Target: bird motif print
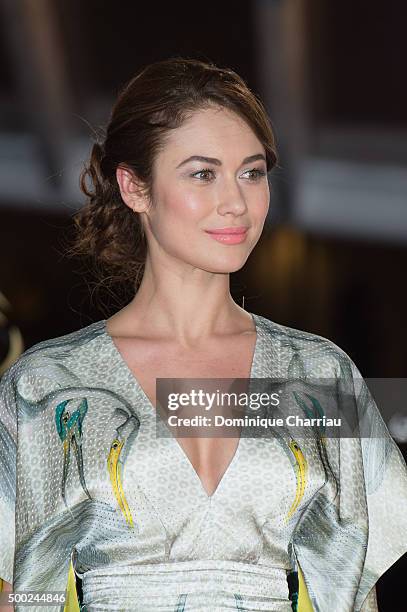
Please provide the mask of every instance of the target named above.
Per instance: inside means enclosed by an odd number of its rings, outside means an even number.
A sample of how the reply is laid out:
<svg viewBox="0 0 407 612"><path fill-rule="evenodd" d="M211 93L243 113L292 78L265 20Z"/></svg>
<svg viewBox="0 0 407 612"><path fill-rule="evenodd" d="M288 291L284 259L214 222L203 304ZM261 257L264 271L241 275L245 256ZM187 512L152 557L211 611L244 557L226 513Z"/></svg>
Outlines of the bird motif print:
<svg viewBox="0 0 407 612"><path fill-rule="evenodd" d="M294 467L296 476L296 493L295 498L286 517L286 522L290 519L299 505L304 495L307 479L307 462L303 453L298 443L295 439L291 438L289 443L289 447L295 459L295 463Z"/></svg>
<svg viewBox="0 0 407 612"><path fill-rule="evenodd" d="M289 431L285 429L284 433L275 427L271 429L270 433L277 441L286 455L294 472L296 480L296 491L294 500L285 518L285 522L288 522L301 502L305 492L307 481L307 477L308 465L304 454L298 442L293 437Z"/></svg>
<svg viewBox="0 0 407 612"><path fill-rule="evenodd" d="M56 428L61 441L63 445L64 460L61 487L61 494L65 505L67 508L66 495L66 483L70 464L71 454L71 447L75 456L79 478L82 488L90 500L91 496L87 488L84 475L84 470L82 448L82 427L84 419L88 409L88 404L85 397L78 407L71 413L68 408L68 403L74 400L65 400L57 405L55 413Z"/></svg>
<svg viewBox="0 0 407 612"><path fill-rule="evenodd" d="M307 463L305 457L296 441L292 438L290 439L289 446L296 460L295 468L297 480L297 484L296 495L293 503L287 516L287 520L292 516L301 501L305 491L307 476ZM322 418L325 414L319 401L313 396L308 393L304 393L311 402L311 407L303 400L297 392L293 391L293 394L297 403L308 418ZM317 425L317 442L321 457L325 466L327 453L326 448L326 427L323 423ZM331 467L328 464L327 468Z"/></svg>
<svg viewBox="0 0 407 612"><path fill-rule="evenodd" d="M285 518L285 522L288 522L301 502L305 492L307 481L307 474L308 468L306 459L297 441L288 432L284 434L277 431L275 427L271 432L272 436L276 439L287 456L296 477L296 491L294 500Z"/></svg>
<svg viewBox="0 0 407 612"><path fill-rule="evenodd" d="M331 480L332 486L339 490L339 484L336 477L329 460L327 445L326 426L323 421L312 428L317 432L315 438L320 458L324 467L325 473L325 480L327 483L328 475ZM309 419L315 418L319 418L321 419L326 416L321 404L316 397L308 393L303 392L311 402L311 406L308 406L306 402L301 398L299 394L294 391L293 393L298 404Z"/></svg>
<svg viewBox="0 0 407 612"><path fill-rule="evenodd" d="M112 443L108 458L108 469L114 494L122 511L126 521L132 529L134 527L133 518L129 507L125 497L122 485L121 467L120 456L124 444L124 440L120 440L119 438L115 438Z"/></svg>
<svg viewBox="0 0 407 612"><path fill-rule="evenodd" d="M294 391L294 395L297 402L304 412L309 419L318 418L322 419L325 415L325 414L319 401L314 397L308 393L304 393L309 399L311 401L312 407L309 407L304 400L300 397L298 393ZM317 424L316 427L319 434L319 437L324 444L326 443L326 426L323 422Z"/></svg>
<svg viewBox="0 0 407 612"><path fill-rule="evenodd" d="M113 492L125 519L130 528L134 528L134 523L131 511L125 496L123 488L123 482L122 469L124 461L123 452L122 452L126 442L131 442L134 437L137 433L140 424L138 418L134 415L127 415L126 411L119 410L115 412L124 413L127 418L116 430L116 435L111 444L109 454L107 460L107 465Z"/></svg>

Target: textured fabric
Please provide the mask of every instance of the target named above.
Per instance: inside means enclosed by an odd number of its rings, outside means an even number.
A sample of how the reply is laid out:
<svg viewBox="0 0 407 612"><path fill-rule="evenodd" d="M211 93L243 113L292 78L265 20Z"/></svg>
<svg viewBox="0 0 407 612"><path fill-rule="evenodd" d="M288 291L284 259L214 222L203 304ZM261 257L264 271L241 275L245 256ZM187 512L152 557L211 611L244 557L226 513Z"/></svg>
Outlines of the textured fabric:
<svg viewBox="0 0 407 612"><path fill-rule="evenodd" d="M69 570L67 586L67 597L64 612L79 612L78 601L78 595L74 575L73 567L71 562ZM300 567L298 569L299 581L298 612L313 612L313 608L310 600L308 594ZM363 607L363 611L370 612L377 610L377 607L366 609ZM375 597L375 589L372 589L371 596L373 595L375 604L377 604ZM365 606L369 603L366 598L364 605ZM0 592L1 590L1 580L0 578Z"/></svg>
<svg viewBox="0 0 407 612"><path fill-rule="evenodd" d="M338 346L323 337L279 325L259 315L252 315L258 332L250 377L293 377L338 378L353 389L357 415L373 414L381 437L325 440L324 453L317 435L288 448L280 438L240 438L236 453L213 495L208 497L198 476L176 439L156 437L155 411L107 333L105 319L70 334L39 343L27 350L5 373L0 384L0 522L9 528L0 530L0 575L18 590L65 590L70 560L82 578L86 610L176 611L261 610L288 612L295 608L299 563L315 612L340 612L359 611L380 576L407 550L407 467L354 363ZM301 481L301 465L307 464L306 478Z"/></svg>

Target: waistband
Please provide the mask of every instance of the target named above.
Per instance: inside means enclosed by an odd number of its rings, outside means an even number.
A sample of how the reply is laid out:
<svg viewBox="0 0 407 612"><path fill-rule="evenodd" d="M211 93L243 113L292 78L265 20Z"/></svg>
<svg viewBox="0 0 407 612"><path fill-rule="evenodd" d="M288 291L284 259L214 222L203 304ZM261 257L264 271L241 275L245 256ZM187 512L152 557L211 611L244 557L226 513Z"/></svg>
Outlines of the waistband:
<svg viewBox="0 0 407 612"><path fill-rule="evenodd" d="M172 596L187 593L222 591L230 593L239 593L243 595L289 601L288 595L287 570L281 567L261 566L248 563L225 560L189 560L166 563L108 566L87 571L83 576L83 590L87 600L91 600L93 596L98 597L120 592L127 597L137 596L148 591L151 595Z"/></svg>

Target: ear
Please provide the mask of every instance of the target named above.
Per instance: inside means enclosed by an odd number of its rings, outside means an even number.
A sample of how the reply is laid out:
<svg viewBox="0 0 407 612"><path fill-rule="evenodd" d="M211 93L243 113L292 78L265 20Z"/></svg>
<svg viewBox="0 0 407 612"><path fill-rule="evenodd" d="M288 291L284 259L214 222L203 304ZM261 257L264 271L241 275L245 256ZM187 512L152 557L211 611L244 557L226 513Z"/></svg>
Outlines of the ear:
<svg viewBox="0 0 407 612"><path fill-rule="evenodd" d="M147 199L145 189L140 180L138 180L133 172L128 168L124 166L119 166L116 171L116 177L122 198L125 204L135 212L144 212L147 208Z"/></svg>

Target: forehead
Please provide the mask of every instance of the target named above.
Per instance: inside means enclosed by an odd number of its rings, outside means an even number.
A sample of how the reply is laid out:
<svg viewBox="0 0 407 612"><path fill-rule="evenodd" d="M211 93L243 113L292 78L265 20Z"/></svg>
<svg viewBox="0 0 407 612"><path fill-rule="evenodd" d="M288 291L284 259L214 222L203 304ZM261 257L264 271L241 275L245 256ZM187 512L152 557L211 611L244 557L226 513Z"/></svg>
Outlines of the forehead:
<svg viewBox="0 0 407 612"><path fill-rule="evenodd" d="M261 143L252 129L244 119L229 109L212 107L195 111L181 126L169 132L163 149L163 153L172 157L190 152L194 154L210 155L224 151L234 152L241 157L242 153L247 154L259 151L247 151L252 148L262 149Z"/></svg>

